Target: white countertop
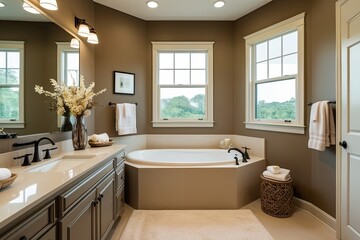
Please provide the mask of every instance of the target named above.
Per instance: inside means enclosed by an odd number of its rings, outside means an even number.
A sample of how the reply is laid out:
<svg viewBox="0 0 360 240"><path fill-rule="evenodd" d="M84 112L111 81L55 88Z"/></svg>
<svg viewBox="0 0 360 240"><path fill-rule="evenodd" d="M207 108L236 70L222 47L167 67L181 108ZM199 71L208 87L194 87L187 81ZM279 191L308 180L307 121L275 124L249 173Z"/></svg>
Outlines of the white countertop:
<svg viewBox="0 0 360 240"><path fill-rule="evenodd" d="M49 197L83 176L95 167L99 165L105 160L116 156L119 152L125 148L125 145L115 144L111 146L96 148L88 148L84 150L68 152L52 156L52 159L44 160L38 163L33 163L29 166L23 167L25 166L10 168L11 172L18 174L18 175L14 182L8 187L0 191L0 229ZM67 156L71 155L75 156L82 155L95 155L89 159L81 159L82 162L76 161L75 166L71 167L65 171L31 172L28 171L39 166L55 161L65 155Z"/></svg>

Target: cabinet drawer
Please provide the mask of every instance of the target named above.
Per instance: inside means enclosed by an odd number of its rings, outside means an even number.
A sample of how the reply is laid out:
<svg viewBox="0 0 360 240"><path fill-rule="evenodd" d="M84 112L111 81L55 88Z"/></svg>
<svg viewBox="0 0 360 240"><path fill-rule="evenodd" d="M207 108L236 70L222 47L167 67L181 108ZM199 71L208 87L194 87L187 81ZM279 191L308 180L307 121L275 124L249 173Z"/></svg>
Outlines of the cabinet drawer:
<svg viewBox="0 0 360 240"><path fill-rule="evenodd" d="M51 228L55 223L55 200L43 208L33 214L28 218L23 221L9 232L0 238L2 240L26 239L37 239Z"/></svg>
<svg viewBox="0 0 360 240"><path fill-rule="evenodd" d="M114 168L118 167L119 165L125 161L125 152L123 151L117 155L114 159Z"/></svg>
<svg viewBox="0 0 360 240"><path fill-rule="evenodd" d="M115 196L116 213L116 218L120 216L122 216L123 213L125 208L125 190L123 185L120 190L119 190Z"/></svg>
<svg viewBox="0 0 360 240"><path fill-rule="evenodd" d="M53 227L47 232L42 236L41 237L39 240L54 240L58 239L56 237L56 226Z"/></svg>
<svg viewBox="0 0 360 240"><path fill-rule="evenodd" d="M96 186L94 185L101 179L113 170L113 165L112 161L110 161L107 163L102 167L94 173L92 174L84 180L68 191L63 194L59 196L59 217L63 217L66 213L66 212L70 210L72 206L74 206L77 202L81 200L82 196L92 188Z"/></svg>
<svg viewBox="0 0 360 240"><path fill-rule="evenodd" d="M119 190L122 185L124 185L125 177L125 171L124 169L125 165L123 161L116 169L115 186L116 186L115 189L118 190Z"/></svg>

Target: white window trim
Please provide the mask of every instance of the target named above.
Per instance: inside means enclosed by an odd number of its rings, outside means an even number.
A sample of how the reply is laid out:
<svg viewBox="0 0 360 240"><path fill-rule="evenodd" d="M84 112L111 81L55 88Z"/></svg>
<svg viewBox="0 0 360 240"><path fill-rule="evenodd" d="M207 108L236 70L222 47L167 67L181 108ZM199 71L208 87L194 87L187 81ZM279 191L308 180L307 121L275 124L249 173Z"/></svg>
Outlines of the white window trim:
<svg viewBox="0 0 360 240"><path fill-rule="evenodd" d="M269 27L244 37L246 44L245 42L246 72L246 100L245 104L246 112L245 128L251 129L271 131L292 133L299 134L305 134L304 115L304 54L305 50L304 45L304 25L305 13L301 13L291 18L273 25ZM296 93L297 107L296 112L298 116L298 122L282 123L276 123L256 121L254 116L255 102L253 85L251 82L253 72L252 65L252 48L254 44L264 41L281 34L294 30L298 30L298 72L296 82Z"/></svg>
<svg viewBox="0 0 360 240"><path fill-rule="evenodd" d="M20 54L20 73L19 94L19 120L15 121L9 121L11 120L4 121L0 121L0 127L3 128L24 128L25 126L24 113L24 48L25 42L23 41L0 41L0 48L9 49L19 50Z"/></svg>
<svg viewBox="0 0 360 240"><path fill-rule="evenodd" d="M152 42L153 50L153 115L153 119L152 123L153 127L213 127L214 123L213 118L213 48L214 42ZM157 67L158 65L158 50L168 50L172 51L181 50L206 50L208 53L208 82L206 90L206 95L207 101L206 106L207 120L163 120L159 118L160 114L159 103L160 100L158 84L157 85L158 75Z"/></svg>

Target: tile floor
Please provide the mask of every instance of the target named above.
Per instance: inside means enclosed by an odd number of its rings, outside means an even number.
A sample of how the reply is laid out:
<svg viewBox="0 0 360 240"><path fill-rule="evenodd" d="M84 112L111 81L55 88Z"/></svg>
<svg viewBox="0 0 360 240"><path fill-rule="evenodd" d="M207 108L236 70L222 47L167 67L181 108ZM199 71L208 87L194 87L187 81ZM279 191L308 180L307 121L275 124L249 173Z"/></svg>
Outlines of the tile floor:
<svg viewBox="0 0 360 240"><path fill-rule="evenodd" d="M272 217L262 212L261 207L260 200L257 200L243 207L243 209L251 209L253 212L267 230L273 236L274 240L336 240L336 232L330 228L312 215L305 211L297 210L290 218L278 218ZM121 219L115 223L112 231L109 235L108 240L119 240L129 218L133 210L131 207L126 205L125 211Z"/></svg>

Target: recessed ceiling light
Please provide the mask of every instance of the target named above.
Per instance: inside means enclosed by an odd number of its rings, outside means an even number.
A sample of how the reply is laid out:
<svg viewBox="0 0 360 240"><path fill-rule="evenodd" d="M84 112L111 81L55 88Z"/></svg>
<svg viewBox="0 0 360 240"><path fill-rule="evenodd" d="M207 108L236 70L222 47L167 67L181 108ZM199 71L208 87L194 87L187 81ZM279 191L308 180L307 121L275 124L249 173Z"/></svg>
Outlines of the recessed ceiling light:
<svg viewBox="0 0 360 240"><path fill-rule="evenodd" d="M1 2L0 3L0 7L5 7L6 6L5 3Z"/></svg>
<svg viewBox="0 0 360 240"><path fill-rule="evenodd" d="M214 2L214 7L216 8L220 8L224 6L225 5L225 1L221 0Z"/></svg>
<svg viewBox="0 0 360 240"><path fill-rule="evenodd" d="M38 11L26 3L23 3L23 6L22 6L24 10L30 13L35 14L40 14Z"/></svg>
<svg viewBox="0 0 360 240"><path fill-rule="evenodd" d="M146 3L149 8L157 8L158 6L158 2L151 0L150 1L146 1L148 2Z"/></svg>

